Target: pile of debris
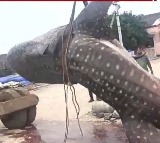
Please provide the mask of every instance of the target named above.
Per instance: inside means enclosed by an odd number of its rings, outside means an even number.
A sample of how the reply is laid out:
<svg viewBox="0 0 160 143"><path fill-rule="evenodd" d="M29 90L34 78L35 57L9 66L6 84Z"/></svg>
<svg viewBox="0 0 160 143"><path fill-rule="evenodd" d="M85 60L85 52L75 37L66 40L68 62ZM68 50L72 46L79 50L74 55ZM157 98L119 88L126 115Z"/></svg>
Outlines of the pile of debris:
<svg viewBox="0 0 160 143"><path fill-rule="evenodd" d="M18 82L10 81L11 82L4 83L4 84L0 82L0 89L14 88L18 87L22 87L23 85L22 84Z"/></svg>
<svg viewBox="0 0 160 143"><path fill-rule="evenodd" d="M108 104L102 101L94 101L92 105L92 114L97 117L100 118L104 118L104 120L113 120L120 119L120 117L116 110Z"/></svg>

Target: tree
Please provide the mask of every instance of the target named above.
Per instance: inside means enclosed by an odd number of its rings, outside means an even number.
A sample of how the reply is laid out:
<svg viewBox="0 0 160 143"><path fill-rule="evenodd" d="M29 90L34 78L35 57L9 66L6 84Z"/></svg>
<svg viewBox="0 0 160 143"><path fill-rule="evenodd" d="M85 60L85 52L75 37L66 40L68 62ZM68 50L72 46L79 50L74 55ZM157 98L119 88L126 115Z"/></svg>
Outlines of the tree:
<svg viewBox="0 0 160 143"><path fill-rule="evenodd" d="M136 50L138 46L139 47L149 47L150 45L153 46L153 40L151 36L147 33L145 26L146 25L144 21L142 21L142 16L144 15L133 15L132 12L124 12L124 13L120 15L120 19L121 25L122 35L124 47L128 50ZM114 36L118 39L118 33L116 20L115 18L113 25L112 31ZM109 15L109 20L108 23L107 21L108 27L110 23L113 15Z"/></svg>

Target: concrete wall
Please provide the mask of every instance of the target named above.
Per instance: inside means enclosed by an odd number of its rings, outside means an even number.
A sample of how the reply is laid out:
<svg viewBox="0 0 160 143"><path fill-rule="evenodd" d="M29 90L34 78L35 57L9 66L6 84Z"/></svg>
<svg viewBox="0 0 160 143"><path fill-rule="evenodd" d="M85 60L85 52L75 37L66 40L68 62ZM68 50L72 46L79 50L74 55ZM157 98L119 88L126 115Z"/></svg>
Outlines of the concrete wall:
<svg viewBox="0 0 160 143"><path fill-rule="evenodd" d="M6 76L11 74L14 73L14 72L7 63L6 59L7 61L6 57L7 59L7 55L6 54L2 54L1 56L0 54L0 77Z"/></svg>
<svg viewBox="0 0 160 143"><path fill-rule="evenodd" d="M154 59L156 57L156 53L154 47L152 48L148 48L144 49L147 53L148 58L150 59Z"/></svg>
<svg viewBox="0 0 160 143"><path fill-rule="evenodd" d="M155 52L157 56L160 56L160 25L153 27L147 29L147 32L151 35L153 36L154 46Z"/></svg>

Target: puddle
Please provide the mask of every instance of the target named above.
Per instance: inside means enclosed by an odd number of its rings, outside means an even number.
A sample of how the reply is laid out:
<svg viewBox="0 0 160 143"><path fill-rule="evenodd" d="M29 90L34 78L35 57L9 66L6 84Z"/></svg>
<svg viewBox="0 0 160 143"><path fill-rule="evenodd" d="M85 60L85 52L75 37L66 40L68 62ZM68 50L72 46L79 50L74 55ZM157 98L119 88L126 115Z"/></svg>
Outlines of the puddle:
<svg viewBox="0 0 160 143"><path fill-rule="evenodd" d="M127 139L126 138L125 132L121 125L109 124L106 122L87 122L81 121L81 127L83 131L83 137L82 137L76 121L70 121L69 131L67 143L128 143ZM8 137L9 140L9 138L18 139L22 139L20 140L14 141L14 143L63 143L64 139L65 126L64 122L51 121L53 122L42 120L36 120L34 124L34 125L27 127L23 130L10 130L4 129L0 130L1 138ZM0 143L6 143L6 141L0 141Z"/></svg>

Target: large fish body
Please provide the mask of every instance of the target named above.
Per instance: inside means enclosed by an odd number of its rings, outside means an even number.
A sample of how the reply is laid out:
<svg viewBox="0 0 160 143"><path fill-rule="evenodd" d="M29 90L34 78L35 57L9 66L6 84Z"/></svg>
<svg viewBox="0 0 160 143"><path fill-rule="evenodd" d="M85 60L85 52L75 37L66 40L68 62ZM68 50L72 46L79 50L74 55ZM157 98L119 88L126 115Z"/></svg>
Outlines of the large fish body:
<svg viewBox="0 0 160 143"><path fill-rule="evenodd" d="M105 102L109 104L115 108L121 117L128 139L130 143L159 143L160 141L159 133L160 123L160 88L159 79L143 70L119 43L118 41L111 38L111 29L106 26L107 18L107 12L112 2L91 2L79 15L73 22L73 38L70 45L67 57L70 77L72 83L79 83L89 89ZM12 48L8 54L8 62L19 74L31 81L36 82L50 83L54 84L63 83L62 60L62 34L67 26L65 25L52 30L45 34L30 41L25 42Z"/></svg>

